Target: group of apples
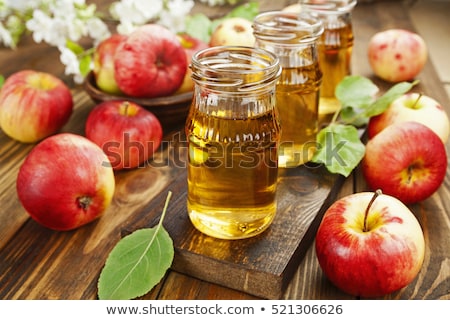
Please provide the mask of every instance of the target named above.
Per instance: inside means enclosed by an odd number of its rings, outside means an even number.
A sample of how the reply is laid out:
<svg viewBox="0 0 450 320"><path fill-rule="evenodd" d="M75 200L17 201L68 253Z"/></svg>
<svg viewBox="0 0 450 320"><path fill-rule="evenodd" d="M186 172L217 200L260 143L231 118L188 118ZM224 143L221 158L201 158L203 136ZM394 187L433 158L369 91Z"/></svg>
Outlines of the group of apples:
<svg viewBox="0 0 450 320"><path fill-rule="evenodd" d="M22 70L9 76L0 91L0 125L5 134L22 143L36 143L20 167L16 183L18 198L30 216L42 225L55 230L71 230L86 224L101 216L111 204L115 188L114 171L138 167L151 157L158 148L162 139L162 127L155 115L142 107L132 102L117 100L99 103L90 113L85 124L85 136L61 131L70 118L73 110L73 99L70 89L58 78L48 73L31 70Z"/></svg>
<svg viewBox="0 0 450 320"><path fill-rule="evenodd" d="M432 195L444 181L448 165L446 146L450 132L449 118L441 104L432 98L418 93L407 93L393 101L386 111L370 119L367 128L368 140L364 157L361 164L361 169L369 188L373 192L360 192L339 199L326 211L317 232L315 248L319 263L326 276L340 289L350 294L362 297L377 297L394 292L410 284L420 272L425 257L425 245L423 232L419 223L407 205L424 200ZM371 39L368 48L368 56L372 69L377 76L389 82L397 82L411 80L420 73L427 59L427 49L424 41L419 35L405 30L393 29L376 33Z"/></svg>

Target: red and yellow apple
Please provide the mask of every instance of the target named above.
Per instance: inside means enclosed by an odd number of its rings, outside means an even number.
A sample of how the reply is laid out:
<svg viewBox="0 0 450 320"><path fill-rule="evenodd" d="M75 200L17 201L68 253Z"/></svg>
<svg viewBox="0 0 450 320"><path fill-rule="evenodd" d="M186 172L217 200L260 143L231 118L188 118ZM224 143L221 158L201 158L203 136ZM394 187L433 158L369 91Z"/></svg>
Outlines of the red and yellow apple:
<svg viewBox="0 0 450 320"><path fill-rule="evenodd" d="M186 53L187 63L187 70L181 86L177 89L176 93L183 93L191 91L194 89L194 83L191 77L192 73L189 67L191 60L192 56L198 51L207 48L209 45L205 43L199 39L193 37L186 33L181 33L177 35L177 36Z"/></svg>
<svg viewBox="0 0 450 320"><path fill-rule="evenodd" d="M381 31L375 34L370 38L368 46L368 59L373 72L380 78L389 82L394 82L408 81L414 79L422 70L427 60L428 54L426 43L421 36L416 33L402 29L388 29L390 30Z"/></svg>
<svg viewBox="0 0 450 320"><path fill-rule="evenodd" d="M30 216L36 221L47 228L61 231L74 229L86 224L100 217L109 206L112 200L115 188L114 173L107 157L100 147L84 137L69 133L60 133L47 138L36 145L27 156L20 168L16 182L17 193L21 203Z"/></svg>
<svg viewBox="0 0 450 320"><path fill-rule="evenodd" d="M440 186L444 180L447 168L447 158L445 146L439 136L426 126L418 122L410 121L393 124L387 127L367 142L365 154L361 164L363 174L368 185L372 190L381 189L384 193L395 197L407 204L415 203L424 200L433 194Z"/></svg>
<svg viewBox="0 0 450 320"><path fill-rule="evenodd" d="M174 93L181 85L184 79L187 69L187 60L185 51L175 34L163 26L156 24L147 24L137 28L117 47L114 60L115 74L115 79L122 92L131 97L140 97L151 98L170 95Z"/></svg>
<svg viewBox="0 0 450 320"><path fill-rule="evenodd" d="M93 59L93 72L95 79L97 87L101 90L107 93L114 94L120 94L122 93L115 80L114 57L117 48L119 44L127 38L125 35L118 34L114 34L109 37L98 44L95 48Z"/></svg>
<svg viewBox="0 0 450 320"><path fill-rule="evenodd" d="M7 78L0 92L0 126L7 135L16 140L25 143L33 143L57 132L68 122L73 110L73 99L70 90L66 84L58 78L48 73L31 70L23 70L15 73Z"/></svg>
<svg viewBox="0 0 450 320"><path fill-rule="evenodd" d="M89 114L85 127L86 137L101 147L107 156L114 170L130 169L138 167L150 158L160 145L162 138L162 128L160 123L154 114L135 103L123 100L114 100L100 103Z"/></svg>
<svg viewBox="0 0 450 320"><path fill-rule="evenodd" d="M440 137L444 144L446 143L450 134L450 123L449 118L445 110L440 103L430 97L416 93L408 93L394 100L385 111L381 114L370 118L367 129L369 138L373 138L378 133L389 125L400 122L413 121L419 122L427 126L432 130Z"/></svg>
<svg viewBox="0 0 450 320"><path fill-rule="evenodd" d="M211 35L209 46L223 46L227 45L240 46L248 46L252 47L255 43L255 38L253 32L252 22L251 21L241 17L232 17L228 18L225 18L214 30Z"/></svg>
<svg viewBox="0 0 450 320"><path fill-rule="evenodd" d="M331 205L325 213L317 232L315 246L317 258L322 270L329 280L344 292L355 296L367 298L379 297L391 293L404 287L413 281L420 271L424 260L425 246L423 234L421 227L413 213L400 201L392 196L369 192L360 192L341 198Z"/></svg>

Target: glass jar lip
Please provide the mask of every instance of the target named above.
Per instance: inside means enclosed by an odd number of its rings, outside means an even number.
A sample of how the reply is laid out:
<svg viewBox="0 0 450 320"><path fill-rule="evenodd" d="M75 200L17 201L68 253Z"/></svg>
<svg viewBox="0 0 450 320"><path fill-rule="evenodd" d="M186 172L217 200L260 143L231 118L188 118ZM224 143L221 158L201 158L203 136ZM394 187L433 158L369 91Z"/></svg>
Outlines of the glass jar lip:
<svg viewBox="0 0 450 320"><path fill-rule="evenodd" d="M260 90L278 80L281 73L281 68L278 57L270 51L260 48L244 46L215 46L206 48L196 52L191 59L192 78L196 83L205 85L215 89L230 87L236 87L236 92L243 92ZM247 84L243 79L244 75L255 75L258 80Z"/></svg>
<svg viewBox="0 0 450 320"><path fill-rule="evenodd" d="M342 14L347 13L353 10L357 3L357 0L328 0L318 3L314 1L308 0L300 0L299 3L301 8L304 7L309 10L315 12L323 14Z"/></svg>
<svg viewBox="0 0 450 320"><path fill-rule="evenodd" d="M319 18L306 12L297 13L284 11L269 11L258 14L255 18L253 22L254 35L257 39L273 41L286 41L287 44L306 43L314 41L322 35L324 28L322 20ZM295 42L291 42L289 41L295 38Z"/></svg>

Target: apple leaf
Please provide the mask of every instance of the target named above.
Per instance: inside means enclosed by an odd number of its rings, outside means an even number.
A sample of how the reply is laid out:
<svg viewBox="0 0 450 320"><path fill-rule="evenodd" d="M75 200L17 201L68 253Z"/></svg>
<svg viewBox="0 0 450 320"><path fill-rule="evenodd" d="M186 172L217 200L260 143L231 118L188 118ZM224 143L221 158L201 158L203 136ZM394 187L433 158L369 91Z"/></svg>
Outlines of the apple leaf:
<svg viewBox="0 0 450 320"><path fill-rule="evenodd" d="M360 76L354 75L345 77L337 86L335 93L342 107L334 116L333 121L319 132L316 140L318 147L311 161L324 164L329 171L333 173L338 173L347 177L359 163L363 158L365 151L365 147L360 138L361 135L357 129L366 125L371 117L380 114L386 110L393 101L410 90L418 81L410 83L406 82L397 83L383 94L377 98L378 88L370 79Z"/></svg>
<svg viewBox="0 0 450 320"><path fill-rule="evenodd" d="M311 161L324 164L330 173L337 173L348 177L353 170L359 163L362 159L365 153L365 145L361 142L359 133L355 126L335 123L332 123L321 130L317 136L317 149Z"/></svg>
<svg viewBox="0 0 450 320"><path fill-rule="evenodd" d="M5 79L3 75L0 75L0 89L1 89L5 81Z"/></svg>
<svg viewBox="0 0 450 320"><path fill-rule="evenodd" d="M206 43L208 43L210 39L212 24L212 22L205 14L200 13L186 17L186 21L185 32L193 37L198 39Z"/></svg>
<svg viewBox="0 0 450 320"><path fill-rule="evenodd" d="M155 285L159 283L172 264L174 253L173 243L171 237L164 228L162 224L171 195L170 190L158 225L152 228L146 228L137 230L120 240L109 254L104 267L101 272L98 283L98 293L99 299L107 299L114 300L133 299L142 296L151 290Z"/></svg>

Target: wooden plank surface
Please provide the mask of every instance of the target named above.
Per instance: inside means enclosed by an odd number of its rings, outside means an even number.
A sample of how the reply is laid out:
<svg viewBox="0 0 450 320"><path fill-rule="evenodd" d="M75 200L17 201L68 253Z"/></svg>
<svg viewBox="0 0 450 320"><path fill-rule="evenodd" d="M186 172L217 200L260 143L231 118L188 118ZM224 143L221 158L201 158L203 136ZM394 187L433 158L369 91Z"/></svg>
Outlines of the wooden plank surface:
<svg viewBox="0 0 450 320"><path fill-rule="evenodd" d="M19 166L33 145L19 144L0 133L0 299L95 299L97 295L97 279L107 255L120 238L138 228L151 226L157 221L163 207L168 189L174 191L168 219L179 219L178 213L183 210L185 191L182 187L185 171L173 165L143 168L116 174L117 186L113 204L101 219L78 230L67 232L57 232L45 229L30 219L18 201L15 189L15 181ZM409 286L382 299L450 299L450 252L448 238L450 231L450 169L440 189L430 198L411 207L423 227L426 243L426 259L420 274ZM7 75L24 68L32 68L50 72L62 78L73 87L76 109L70 121L63 131L83 134L85 119L94 104L80 87L75 86L63 72L56 50L45 45L38 45L28 39L14 52L0 47L0 73ZM353 68L354 73L371 77L381 88L386 89L389 85L373 77L366 59L367 40L377 31L394 27L413 29L405 8L401 2L386 1L374 4L358 3L354 13L355 45ZM315 256L313 245L305 245L303 261L294 260L298 267L271 264L272 275L279 273L282 277L288 274L292 277L282 295L282 299L353 299L357 298L343 293L330 284L321 271ZM256 299L254 295L195 278L172 269L162 282L142 299ZM450 102L437 77L433 64L430 60L418 78L422 83L413 90L424 92L441 102L450 114ZM360 171L356 170L350 179L346 180L337 197L367 189ZM174 156L168 151L175 150L169 142L178 140L178 130L167 129L165 133L166 146L157 153L158 160L169 159ZM302 182L304 172L298 172L282 181L282 188L295 187L290 196L302 193ZM177 258L187 254L195 255L183 240L186 235L181 233L173 236L180 240L177 252ZM262 9L280 7L296 1L260 1ZM192 231L187 233L190 241L206 242ZM316 210L321 207L319 203L310 202L306 205ZM286 201L280 203L282 208L290 206ZM296 199L293 206L300 206L300 201ZM178 266L179 270L185 272L185 266ZM233 253L235 249L227 248L228 252ZM281 286L287 285L280 280ZM237 261L233 256L230 261ZM194 265L192 269L201 268ZM272 263L268 258L267 265Z"/></svg>

